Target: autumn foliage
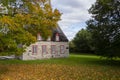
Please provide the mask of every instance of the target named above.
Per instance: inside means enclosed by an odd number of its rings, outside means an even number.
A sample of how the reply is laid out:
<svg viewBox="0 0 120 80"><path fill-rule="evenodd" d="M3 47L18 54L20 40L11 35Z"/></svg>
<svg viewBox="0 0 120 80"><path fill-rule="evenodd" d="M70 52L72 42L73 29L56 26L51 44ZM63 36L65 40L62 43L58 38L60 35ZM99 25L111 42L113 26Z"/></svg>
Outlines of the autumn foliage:
<svg viewBox="0 0 120 80"><path fill-rule="evenodd" d="M23 51L24 52L25 47L36 41L36 36L38 32L40 32L43 38L46 39L50 36L51 36L51 30L57 26L57 23L60 19L61 14L57 9L53 10L51 6L48 2L50 0L30 0L32 1L26 0L17 1L15 0L6 0L8 1L1 0L1 4L0 5L6 9L6 10L5 10L1 8L0 11L0 49L1 55L5 55L12 54L20 55ZM18 46L20 45L25 45L23 46ZM4 12L6 11L6 13ZM6 53L8 54L5 54Z"/></svg>
<svg viewBox="0 0 120 80"><path fill-rule="evenodd" d="M116 69L114 70L111 69L111 70L104 67L94 66L81 65L79 66L75 65L77 66L62 65L54 64L31 64L33 65L29 64L14 64L12 65L0 65L0 80L118 80L120 79L119 74L120 74L119 70Z"/></svg>
<svg viewBox="0 0 120 80"><path fill-rule="evenodd" d="M69 56L71 57L66 58L62 58L42 60L31 60L27 61L17 60L0 60L0 80L120 80L120 66L119 61L120 63L120 58L119 58L115 61L105 60L101 60L98 56L88 55L77 55L73 54Z"/></svg>

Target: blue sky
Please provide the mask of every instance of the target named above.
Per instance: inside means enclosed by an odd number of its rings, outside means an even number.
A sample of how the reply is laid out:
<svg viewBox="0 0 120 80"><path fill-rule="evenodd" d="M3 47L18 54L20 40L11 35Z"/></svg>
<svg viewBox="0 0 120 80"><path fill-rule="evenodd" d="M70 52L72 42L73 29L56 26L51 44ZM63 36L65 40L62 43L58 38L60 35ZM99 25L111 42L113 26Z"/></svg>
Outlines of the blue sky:
<svg viewBox="0 0 120 80"><path fill-rule="evenodd" d="M65 34L69 40L73 39L76 33L81 29L86 27L85 21L86 22L90 17L90 13L89 15L88 10L91 6L96 0L50 0L53 2L51 3L53 8L57 8L61 13L63 13L61 17L62 20L58 23Z"/></svg>

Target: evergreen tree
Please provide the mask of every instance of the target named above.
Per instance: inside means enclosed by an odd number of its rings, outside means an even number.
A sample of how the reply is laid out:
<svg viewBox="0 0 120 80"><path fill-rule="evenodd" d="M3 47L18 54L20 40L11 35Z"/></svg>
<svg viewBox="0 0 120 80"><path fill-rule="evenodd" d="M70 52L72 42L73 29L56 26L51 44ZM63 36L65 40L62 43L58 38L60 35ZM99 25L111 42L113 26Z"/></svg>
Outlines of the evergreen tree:
<svg viewBox="0 0 120 80"><path fill-rule="evenodd" d="M92 15L92 19L88 21L87 20L87 25L88 25L87 29L91 32L93 41L94 43L94 45L96 52L97 53L102 56L105 56L109 58L116 57L120 57L120 0L97 0L92 6L89 10L89 11Z"/></svg>
<svg viewBox="0 0 120 80"><path fill-rule="evenodd" d="M73 49L74 47L74 51L79 52L86 53L90 53L92 51L91 42L92 38L91 40L91 34L85 29L81 29L76 35L73 40L72 42L74 42L72 44L74 45Z"/></svg>

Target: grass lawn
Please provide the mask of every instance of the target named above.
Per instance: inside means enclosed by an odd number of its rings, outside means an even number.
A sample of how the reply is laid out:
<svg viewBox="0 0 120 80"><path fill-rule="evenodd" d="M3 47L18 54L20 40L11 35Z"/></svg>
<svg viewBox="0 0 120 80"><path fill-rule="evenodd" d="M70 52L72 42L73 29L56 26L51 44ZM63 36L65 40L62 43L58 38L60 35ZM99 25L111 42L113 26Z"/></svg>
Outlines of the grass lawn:
<svg viewBox="0 0 120 80"><path fill-rule="evenodd" d="M32 60L28 61L16 60L0 60L0 80L120 80L120 60L115 61L101 60L98 56L88 55L81 55L71 54L69 58L52 59L42 60Z"/></svg>

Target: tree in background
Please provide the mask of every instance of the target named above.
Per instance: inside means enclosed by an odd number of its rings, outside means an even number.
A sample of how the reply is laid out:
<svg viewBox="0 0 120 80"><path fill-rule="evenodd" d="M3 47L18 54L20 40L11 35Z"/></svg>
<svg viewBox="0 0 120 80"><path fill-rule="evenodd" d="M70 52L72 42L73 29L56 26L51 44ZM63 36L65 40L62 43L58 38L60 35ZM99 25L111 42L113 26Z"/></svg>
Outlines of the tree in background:
<svg viewBox="0 0 120 80"><path fill-rule="evenodd" d="M77 52L75 45L73 42L73 41L72 39L69 43L69 51L72 52Z"/></svg>
<svg viewBox="0 0 120 80"><path fill-rule="evenodd" d="M0 50L1 54L4 53L3 55L9 55L14 54L19 55L24 52L26 46L28 46L36 41L36 34L40 32L43 38L46 39L50 36L51 36L52 29L56 27L57 23L60 19L61 14L56 8L54 11L48 1L50 0L0 0L0 34ZM5 54L6 53L8 54Z"/></svg>
<svg viewBox="0 0 120 80"><path fill-rule="evenodd" d="M95 50L98 55L104 56L109 58L116 57L120 57L120 0L97 0L92 6L89 10L89 13L93 14L92 15L92 19L88 21L87 22L88 28L87 26L88 31L92 34L92 38L94 43Z"/></svg>
<svg viewBox="0 0 120 80"><path fill-rule="evenodd" d="M70 48L74 50L72 51L85 53L90 53L92 51L91 44L91 34L85 29L81 29L76 35L72 41L70 43Z"/></svg>

